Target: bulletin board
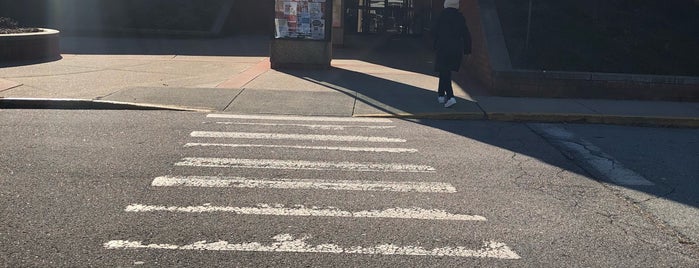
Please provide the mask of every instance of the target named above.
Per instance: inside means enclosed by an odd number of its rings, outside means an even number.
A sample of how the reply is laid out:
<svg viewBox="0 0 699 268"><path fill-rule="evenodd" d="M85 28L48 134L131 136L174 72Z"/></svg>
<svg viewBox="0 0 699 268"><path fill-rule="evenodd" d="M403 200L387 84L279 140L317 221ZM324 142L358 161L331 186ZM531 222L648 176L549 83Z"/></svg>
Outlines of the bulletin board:
<svg viewBox="0 0 699 268"><path fill-rule="evenodd" d="M318 40L329 41L331 37L332 0L275 0L275 30L274 37L278 39L289 39Z"/></svg>

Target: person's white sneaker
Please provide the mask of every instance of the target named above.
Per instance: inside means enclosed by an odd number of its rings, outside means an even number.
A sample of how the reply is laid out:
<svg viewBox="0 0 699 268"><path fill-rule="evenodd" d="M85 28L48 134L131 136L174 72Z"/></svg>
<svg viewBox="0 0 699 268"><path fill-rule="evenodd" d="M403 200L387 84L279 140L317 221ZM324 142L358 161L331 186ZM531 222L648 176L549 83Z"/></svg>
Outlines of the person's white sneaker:
<svg viewBox="0 0 699 268"><path fill-rule="evenodd" d="M444 104L446 100L444 96L438 96L437 101L438 99L438 103L443 104Z"/></svg>
<svg viewBox="0 0 699 268"><path fill-rule="evenodd" d="M444 105L445 108L447 108L452 106L457 103L456 102L455 97L454 99L453 97L446 101L446 103Z"/></svg>

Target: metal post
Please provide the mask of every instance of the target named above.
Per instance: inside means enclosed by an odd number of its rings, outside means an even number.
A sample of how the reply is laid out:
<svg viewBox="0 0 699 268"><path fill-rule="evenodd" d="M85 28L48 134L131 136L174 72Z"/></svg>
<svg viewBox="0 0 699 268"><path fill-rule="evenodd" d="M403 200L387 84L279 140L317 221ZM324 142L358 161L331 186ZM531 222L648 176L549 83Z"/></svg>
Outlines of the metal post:
<svg viewBox="0 0 699 268"><path fill-rule="evenodd" d="M527 52L529 48L530 32L531 25L532 9L532 0L529 0L528 18L526 35L525 48L525 52Z"/></svg>

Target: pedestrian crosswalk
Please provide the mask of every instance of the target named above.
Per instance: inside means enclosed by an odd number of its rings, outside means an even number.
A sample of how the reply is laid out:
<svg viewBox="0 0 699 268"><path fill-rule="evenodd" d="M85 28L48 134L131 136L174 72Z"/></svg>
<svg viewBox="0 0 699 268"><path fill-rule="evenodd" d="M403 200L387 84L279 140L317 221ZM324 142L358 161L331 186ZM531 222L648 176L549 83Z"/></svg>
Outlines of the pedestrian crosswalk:
<svg viewBox="0 0 699 268"><path fill-rule="evenodd" d="M406 146L410 141L402 137L395 137L376 133L396 129L394 121L384 118L361 118L261 115L209 114L206 118L216 122L205 122L200 127L209 128L192 131L184 144L186 155L172 165L181 173L154 177L151 182L152 189L232 189L257 189L267 191L316 191L329 196L337 192L374 193L371 195L447 195L456 193L458 189L448 182L413 179L440 173L438 169L429 164L408 162L409 157L391 157L391 155L408 155L419 156L420 150ZM506 243L484 240L480 249L450 244L440 246L398 245L390 241L373 245L352 245L329 243L314 244L310 238L325 235L310 233L293 234L281 232L265 241L201 241L194 237L189 244L176 243L180 238L158 243L145 243L141 240L124 240L118 237L102 244L107 249L239 251L238 252L292 252L373 255L438 256L507 259L521 259ZM448 222L488 222L485 216L454 212L448 207L420 207L415 205L404 207L377 204L373 207L359 207L355 204L342 202L320 205L311 205L294 202L283 204L271 199L267 202L232 204L213 204L201 199L199 203L183 205L179 204L137 203L125 204L124 212L139 215L151 213L176 213L182 215L213 213L224 215L250 215L270 217L283 221L285 217L352 219L362 221L370 219L398 219L411 221ZM328 159L304 159L305 153L291 154L298 159L289 159L278 154L289 150L314 152ZM348 159L333 159L327 155L332 152L354 154ZM356 136L345 133L352 130L362 130ZM207 150L215 150L216 157L206 154ZM313 130L296 133L289 133L299 129ZM312 174L321 173L333 176L318 176ZM241 149L252 150L242 154Z"/></svg>

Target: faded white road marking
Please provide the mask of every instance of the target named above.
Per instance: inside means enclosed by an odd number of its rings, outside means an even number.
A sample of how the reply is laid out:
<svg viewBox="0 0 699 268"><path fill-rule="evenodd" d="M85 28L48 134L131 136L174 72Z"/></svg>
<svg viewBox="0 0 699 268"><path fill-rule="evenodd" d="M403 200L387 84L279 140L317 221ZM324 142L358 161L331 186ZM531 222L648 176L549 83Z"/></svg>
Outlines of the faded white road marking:
<svg viewBox="0 0 699 268"><path fill-rule="evenodd" d="M190 134L191 137L218 138L252 139L292 140L328 141L359 142L406 142L405 139L382 137L358 136L325 135L297 134L265 133L239 132L223 132L201 131L195 131Z"/></svg>
<svg viewBox="0 0 699 268"><path fill-rule="evenodd" d="M401 148L361 147L346 147L324 146L306 146L284 145L274 145L252 144L231 144L209 143L187 143L184 147L222 147L245 148L250 148L254 147L259 148L279 148L296 149L319 150L341 151L358 152L371 152L402 153L414 153L418 151L417 149Z"/></svg>
<svg viewBox="0 0 699 268"><path fill-rule="evenodd" d="M434 167L423 165L401 164L361 163L347 162L334 162L314 161L292 160L258 159L215 158L209 158L187 157L174 164L178 166L211 167L232 168L247 168L270 169L290 169L313 170L334 170L345 171L368 172L436 172Z"/></svg>
<svg viewBox="0 0 699 268"><path fill-rule="evenodd" d="M259 204L254 207L239 207L213 206L209 205L180 207L174 206L161 206L137 204L131 204L124 210L127 212L156 212L160 211L169 212L197 213L214 212L226 212L244 215L263 215L286 216L336 217L355 218L388 218L411 219L434 220L471 221L488 221L485 217L477 215L453 214L443 210L415 208L392 208L381 210L347 211L332 207L306 207L302 205L298 205L291 207L286 207L280 204Z"/></svg>
<svg viewBox="0 0 699 268"><path fill-rule="evenodd" d="M311 129L332 130L344 130L348 128L356 128L377 129L388 129L395 128L395 126L377 126L355 125L325 125L303 124L285 124L263 123L253 123L231 122L216 122L216 124L231 125L247 125L266 126L270 126L275 127L282 126L303 127Z"/></svg>
<svg viewBox="0 0 699 268"><path fill-rule="evenodd" d="M301 116L286 116L264 115L247 115L225 114L208 114L207 117L210 118L242 119L253 120L267 120L290 121L309 121L332 122L353 122L376 123L391 123L392 121L388 119L384 118L366 118L344 117Z"/></svg>
<svg viewBox="0 0 699 268"><path fill-rule="evenodd" d="M618 161L611 156L605 153L598 147L562 128L548 124L531 124L533 130L539 133L562 151L567 156L580 164L586 170L596 177L624 186L652 186L656 185L632 170L626 168Z"/></svg>
<svg viewBox="0 0 699 268"><path fill-rule="evenodd" d="M234 244L224 241L213 242L201 241L186 245L162 244L145 244L141 241L113 240L102 244L105 249L155 249L178 250L236 251L245 252L278 252L311 253L353 254L376 255L392 255L462 257L506 259L515 260L522 258L505 244L492 241L485 241L482 248L474 250L463 247L444 247L429 249L418 246L399 246L392 244L383 244L372 247L353 246L344 248L335 244L329 244L310 245L306 242L311 236L304 236L296 239L290 234L280 234L273 237L276 242L266 245L259 242L249 242Z"/></svg>
<svg viewBox="0 0 699 268"><path fill-rule="evenodd" d="M438 193L456 193L455 187L448 183L432 182L398 182L376 181L346 180L324 180L302 179L254 179L238 177L191 176L163 176L154 179L151 185L155 187L172 187L176 186L193 187L210 187L253 188L284 189L309 189L328 190L351 191L375 191L398 192L415 192Z"/></svg>

